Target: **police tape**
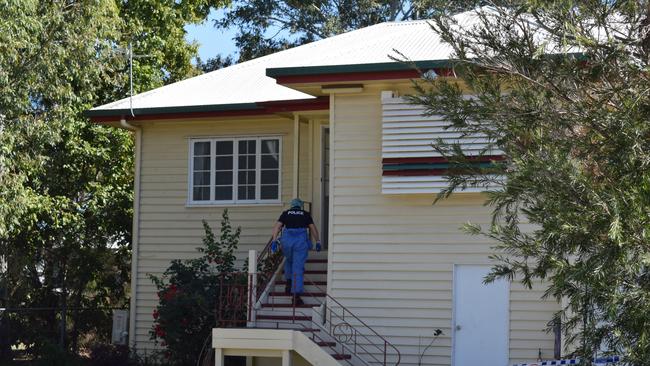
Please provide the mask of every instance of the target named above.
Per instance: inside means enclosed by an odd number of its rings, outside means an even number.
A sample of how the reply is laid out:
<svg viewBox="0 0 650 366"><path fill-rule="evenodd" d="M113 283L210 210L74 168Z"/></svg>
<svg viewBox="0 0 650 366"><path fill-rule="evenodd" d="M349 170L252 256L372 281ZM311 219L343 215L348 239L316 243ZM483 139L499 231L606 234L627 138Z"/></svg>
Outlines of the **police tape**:
<svg viewBox="0 0 650 366"><path fill-rule="evenodd" d="M578 358L574 359L568 359L556 360L540 361L531 363L527 363L515 364L511 366L545 366L568 365L579 365L581 360ZM608 357L600 357L593 360L593 365L613 365L621 360L619 356L610 356Z"/></svg>

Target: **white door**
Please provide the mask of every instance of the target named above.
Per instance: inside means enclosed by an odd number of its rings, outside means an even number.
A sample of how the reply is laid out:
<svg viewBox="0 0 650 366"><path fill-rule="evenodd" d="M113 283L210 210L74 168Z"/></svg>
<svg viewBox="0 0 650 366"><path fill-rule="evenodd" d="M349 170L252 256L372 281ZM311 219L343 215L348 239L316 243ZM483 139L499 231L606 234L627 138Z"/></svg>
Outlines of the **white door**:
<svg viewBox="0 0 650 366"><path fill-rule="evenodd" d="M507 366L509 359L508 341L509 335L509 283L503 279L487 285L483 285L483 279L490 270L490 266L472 265L456 265L454 269L454 283L453 366L474 366L478 365L501 366Z"/></svg>

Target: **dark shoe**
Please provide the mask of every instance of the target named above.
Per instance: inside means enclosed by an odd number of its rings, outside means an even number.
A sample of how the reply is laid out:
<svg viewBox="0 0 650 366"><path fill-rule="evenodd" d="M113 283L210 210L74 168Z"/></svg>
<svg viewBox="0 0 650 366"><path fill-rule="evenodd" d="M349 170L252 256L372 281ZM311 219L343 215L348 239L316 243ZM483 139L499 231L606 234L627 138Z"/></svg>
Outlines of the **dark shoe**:
<svg viewBox="0 0 650 366"><path fill-rule="evenodd" d="M300 296L296 295L294 295L294 302L295 306L299 306L304 305L304 301L302 300Z"/></svg>
<svg viewBox="0 0 650 366"><path fill-rule="evenodd" d="M291 292L292 282L291 280L286 280L285 289L285 293L289 294Z"/></svg>

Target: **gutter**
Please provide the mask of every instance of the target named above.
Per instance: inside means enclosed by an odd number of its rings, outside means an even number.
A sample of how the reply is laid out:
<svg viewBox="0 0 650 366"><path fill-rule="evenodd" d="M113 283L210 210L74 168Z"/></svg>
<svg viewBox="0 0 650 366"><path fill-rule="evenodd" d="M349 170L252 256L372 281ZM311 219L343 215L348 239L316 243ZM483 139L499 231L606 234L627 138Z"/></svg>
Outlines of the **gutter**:
<svg viewBox="0 0 650 366"><path fill-rule="evenodd" d="M146 108L135 108L133 111L136 116L132 117L130 109L93 109L85 111L84 115L96 123L109 122L114 122L118 117L124 120L134 121L157 120L184 119L195 118L228 117L266 115L296 111L323 110L329 109L329 100L326 96L301 99L269 101L262 102L208 105L181 106ZM121 124L122 128L128 128Z"/></svg>
<svg viewBox="0 0 650 366"><path fill-rule="evenodd" d="M134 161L135 165L134 184L133 212L132 235L131 291L129 322L129 344L133 349L136 345L136 336L135 332L136 328L137 282L138 276L139 238L140 191L141 166L142 128L129 124L123 116L120 120L120 126L135 133L135 156Z"/></svg>
<svg viewBox="0 0 650 366"><path fill-rule="evenodd" d="M352 64L321 66L288 67L266 68L266 76L274 78L289 76L320 75L330 74L351 73L381 72L400 71L419 69L450 68L458 61L453 59L444 59L442 60L410 61L399 62L398 61L378 63L360 64Z"/></svg>

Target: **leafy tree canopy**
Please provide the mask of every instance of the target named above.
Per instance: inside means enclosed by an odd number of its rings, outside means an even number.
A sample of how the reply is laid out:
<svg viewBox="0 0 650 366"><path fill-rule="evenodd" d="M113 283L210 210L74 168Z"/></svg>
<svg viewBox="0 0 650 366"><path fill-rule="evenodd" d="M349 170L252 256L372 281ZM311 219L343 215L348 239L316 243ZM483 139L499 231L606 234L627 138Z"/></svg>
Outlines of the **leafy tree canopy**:
<svg viewBox="0 0 650 366"><path fill-rule="evenodd" d="M69 307L124 306L128 280L132 193L132 140L126 132L89 123L82 115L83 110L127 96L128 72L125 49L132 42L135 53L147 56L134 60L135 91L146 90L193 75L196 71L189 61L196 55L196 46L185 42L183 26L204 20L211 8L224 5L221 0L194 0L178 2L124 1L68 1L0 0L0 12L4 18L0 25L0 257L4 260L6 269L0 276L0 301L8 308L41 307L57 307L67 303ZM9 344L43 345L43 337L53 337L56 333L57 321L54 312L3 312L0 321L10 326L0 326L7 334L0 334L0 354L6 358ZM90 320L97 314L70 313L72 348L80 331L92 331L100 322Z"/></svg>
<svg viewBox="0 0 650 366"><path fill-rule="evenodd" d="M454 50L456 79L442 78L417 83L418 92L411 98L414 103L427 105L429 114L443 116L453 123L451 130L480 135L491 142L482 155L493 155L500 150L506 159L489 168L476 168L458 145L435 141L433 147L457 165L449 174L449 187L441 197L467 186L497 185L498 189L489 192L487 204L493 208L493 224L486 227L467 225L467 232L488 236L496 242L495 266L489 280L500 277L519 281L528 286L541 280L547 286L546 295L565 305L553 323L561 322L565 334L587 361L598 350L623 355L629 365L647 365L650 358L650 126L649 62L650 58L650 4L646 1L500 1L496 6L477 11L477 25L461 29L450 16L442 14L436 17L433 27ZM475 95L473 99L463 98L464 93Z"/></svg>
<svg viewBox="0 0 650 366"><path fill-rule="evenodd" d="M398 21L428 18L442 9L453 12L470 8L482 2L477 0L465 0L452 3L445 0L318 0L293 1L259 0L239 0L233 2L223 18L216 21L216 26L223 28L235 28L239 31L235 38L236 44L239 49L239 62L245 61L281 50L386 21Z"/></svg>

